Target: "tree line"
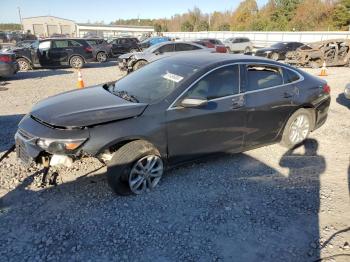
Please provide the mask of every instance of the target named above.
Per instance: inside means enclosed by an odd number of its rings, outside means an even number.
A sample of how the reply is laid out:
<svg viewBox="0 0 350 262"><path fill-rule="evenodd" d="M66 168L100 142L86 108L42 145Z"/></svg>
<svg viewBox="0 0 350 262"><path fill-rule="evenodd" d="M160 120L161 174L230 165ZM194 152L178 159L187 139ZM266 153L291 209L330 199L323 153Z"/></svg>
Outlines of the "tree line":
<svg viewBox="0 0 350 262"><path fill-rule="evenodd" d="M243 0L235 10L228 10L221 12L216 11L209 14L203 13L197 6L183 14L175 14L171 18L157 19L139 19L117 20L112 24L137 25L154 26L157 32L176 31L185 31L189 32L198 31L276 31L312 31L345 30L349 30L350 22L350 0L269 0L266 4L259 8L256 0Z"/></svg>

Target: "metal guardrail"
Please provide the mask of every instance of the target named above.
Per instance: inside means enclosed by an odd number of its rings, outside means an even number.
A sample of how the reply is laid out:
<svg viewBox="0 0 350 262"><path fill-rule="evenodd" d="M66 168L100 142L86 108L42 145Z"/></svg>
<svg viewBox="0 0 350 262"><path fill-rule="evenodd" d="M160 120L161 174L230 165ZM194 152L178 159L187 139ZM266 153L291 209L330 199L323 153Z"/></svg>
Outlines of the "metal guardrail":
<svg viewBox="0 0 350 262"><path fill-rule="evenodd" d="M282 41L296 41L305 43L312 42L321 41L329 39L337 39L341 38L350 39L350 31L315 31L293 32L289 31L285 32L271 32L273 31L266 32L260 31L256 32L250 31L243 32L239 31L205 31L203 32L164 32L163 35L173 38L177 37L183 40L188 41L194 40L200 38L214 38L222 40L232 37L248 37L252 41L255 46L268 46L274 43Z"/></svg>

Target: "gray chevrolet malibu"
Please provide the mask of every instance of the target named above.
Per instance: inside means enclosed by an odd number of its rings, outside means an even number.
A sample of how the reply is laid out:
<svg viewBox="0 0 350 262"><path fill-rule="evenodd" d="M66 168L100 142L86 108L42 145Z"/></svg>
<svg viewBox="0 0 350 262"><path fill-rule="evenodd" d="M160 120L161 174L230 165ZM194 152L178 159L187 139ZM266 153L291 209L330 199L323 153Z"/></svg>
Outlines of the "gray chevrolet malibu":
<svg viewBox="0 0 350 262"><path fill-rule="evenodd" d="M330 100L330 89L325 81L293 67L267 59L240 55L201 53L193 54L188 53L165 58L150 64L117 81L57 95L38 103L21 121L15 137L18 157L25 162L45 162L52 166L59 165L70 166L73 161L84 156L93 156L106 163L108 183L115 192L122 195L139 194L154 188L158 183L167 167L202 157L223 152L240 152L273 143L279 142L288 147L292 147L303 142L313 130L317 129L326 121Z"/></svg>

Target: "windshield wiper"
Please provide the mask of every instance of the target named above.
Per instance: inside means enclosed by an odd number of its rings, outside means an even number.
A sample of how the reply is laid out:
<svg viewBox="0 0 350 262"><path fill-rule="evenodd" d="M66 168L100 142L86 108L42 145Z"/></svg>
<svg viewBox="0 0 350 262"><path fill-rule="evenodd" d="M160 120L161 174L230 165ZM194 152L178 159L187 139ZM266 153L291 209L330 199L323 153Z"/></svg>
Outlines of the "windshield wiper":
<svg viewBox="0 0 350 262"><path fill-rule="evenodd" d="M132 102L139 103L139 100L134 96L127 93L127 91L123 91L113 90L113 94L114 94L119 97L125 100Z"/></svg>

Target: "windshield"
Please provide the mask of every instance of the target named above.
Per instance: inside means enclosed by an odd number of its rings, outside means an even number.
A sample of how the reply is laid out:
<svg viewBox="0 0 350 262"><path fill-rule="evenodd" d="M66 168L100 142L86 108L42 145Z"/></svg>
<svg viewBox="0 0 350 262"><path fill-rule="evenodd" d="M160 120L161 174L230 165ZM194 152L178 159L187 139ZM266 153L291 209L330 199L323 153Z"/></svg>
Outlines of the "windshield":
<svg viewBox="0 0 350 262"><path fill-rule="evenodd" d="M131 100L149 104L164 98L174 91L183 81L195 72L196 72L197 68L188 65L171 63L164 61L157 61L146 66L127 76L116 82L115 86L111 86L109 90L112 93L125 99L131 101Z"/></svg>
<svg viewBox="0 0 350 262"><path fill-rule="evenodd" d="M33 42L30 46L32 48L37 49L39 46L39 41L37 41Z"/></svg>
<svg viewBox="0 0 350 262"><path fill-rule="evenodd" d="M279 42L274 44L270 47L277 48L282 48L288 44L284 42Z"/></svg>

